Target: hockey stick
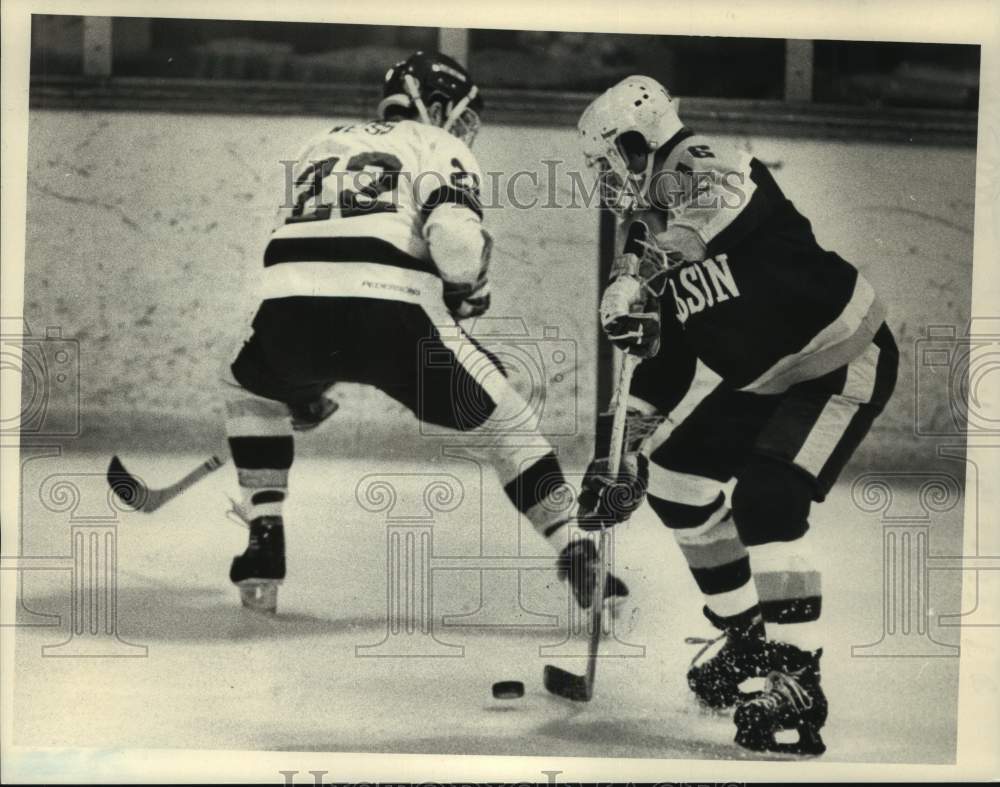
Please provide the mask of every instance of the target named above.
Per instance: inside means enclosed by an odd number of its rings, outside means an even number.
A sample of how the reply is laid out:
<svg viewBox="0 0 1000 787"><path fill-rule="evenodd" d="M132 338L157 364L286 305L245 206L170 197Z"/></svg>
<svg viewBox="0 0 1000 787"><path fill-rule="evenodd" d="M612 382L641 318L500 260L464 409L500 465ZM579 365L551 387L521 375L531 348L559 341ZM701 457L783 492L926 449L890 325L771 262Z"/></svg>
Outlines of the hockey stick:
<svg viewBox="0 0 1000 787"><path fill-rule="evenodd" d="M107 473L107 480L112 490L123 503L134 510L146 513L154 511L195 484L203 478L224 465L229 460L224 455L214 454L174 484L158 489L151 489L126 469L117 455L112 456ZM296 408L289 407L293 431L307 432L316 428L339 409L339 404L325 396Z"/></svg>
<svg viewBox="0 0 1000 787"><path fill-rule="evenodd" d="M608 573L607 560L607 545L610 538L609 528L601 528L599 537L597 578L591 608L591 626L586 674L580 676L550 664L544 667L543 680L545 688L551 693L573 701L586 702L593 697L599 644L602 632L604 591ZM633 373L640 359L631 354L624 354L621 364L619 378L613 401L613 418L608 473L610 478L616 478L620 468L626 428L627 402Z"/></svg>
<svg viewBox="0 0 1000 787"><path fill-rule="evenodd" d="M228 459L213 455L174 484L161 488L150 488L127 470L116 454L110 461L107 473L107 480L112 491L128 508L145 513L150 513L156 510L225 464Z"/></svg>

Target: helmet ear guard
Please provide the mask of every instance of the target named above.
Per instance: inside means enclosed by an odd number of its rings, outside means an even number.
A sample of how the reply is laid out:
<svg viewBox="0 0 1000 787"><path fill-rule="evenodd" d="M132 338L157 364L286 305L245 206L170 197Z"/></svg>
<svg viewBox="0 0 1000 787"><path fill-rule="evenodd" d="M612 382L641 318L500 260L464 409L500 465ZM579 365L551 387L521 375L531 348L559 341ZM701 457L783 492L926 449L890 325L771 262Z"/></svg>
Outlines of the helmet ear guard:
<svg viewBox="0 0 1000 787"><path fill-rule="evenodd" d="M627 162L632 158L640 155L647 156L654 148L640 131L632 129L624 132L618 135L614 138L614 143L616 148L624 160Z"/></svg>
<svg viewBox="0 0 1000 787"><path fill-rule="evenodd" d="M379 118L384 120L389 109L396 107L408 110L412 108L412 103L406 95L402 94L393 94L383 98L377 106L376 113Z"/></svg>
<svg viewBox="0 0 1000 787"><path fill-rule="evenodd" d="M377 110L378 116L384 119L386 111L391 107L400 107L406 109L416 109L421 122L431 125L431 120L426 106L420 94L420 86L418 80L411 74L403 74L402 79L403 93L395 93L385 96L378 105Z"/></svg>

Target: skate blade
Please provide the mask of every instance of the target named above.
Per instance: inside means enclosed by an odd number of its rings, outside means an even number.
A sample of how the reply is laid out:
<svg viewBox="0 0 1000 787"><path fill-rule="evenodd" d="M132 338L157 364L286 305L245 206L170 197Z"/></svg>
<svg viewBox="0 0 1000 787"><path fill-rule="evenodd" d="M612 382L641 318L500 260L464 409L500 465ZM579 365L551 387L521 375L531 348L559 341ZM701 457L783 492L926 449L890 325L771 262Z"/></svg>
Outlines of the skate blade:
<svg viewBox="0 0 1000 787"><path fill-rule="evenodd" d="M784 753L809 756L817 756L822 754L826 751L826 747L817 729L810 725L802 725L798 727L776 732L773 737L773 746L771 750L780 753ZM794 738L797 731L798 739L786 742L778 741L778 736L784 733L790 733L790 737Z"/></svg>
<svg viewBox="0 0 1000 787"><path fill-rule="evenodd" d="M272 615L276 614L278 586L282 583L278 580L249 579L237 583L240 594L240 598L242 606L255 612Z"/></svg>
<svg viewBox="0 0 1000 787"><path fill-rule="evenodd" d="M768 735L748 736L737 733L736 742L745 748L752 750L783 754L806 756L817 756L823 754L827 749L818 730L809 724L803 724L796 727L781 728ZM797 732L797 740L778 740L778 736L795 738Z"/></svg>

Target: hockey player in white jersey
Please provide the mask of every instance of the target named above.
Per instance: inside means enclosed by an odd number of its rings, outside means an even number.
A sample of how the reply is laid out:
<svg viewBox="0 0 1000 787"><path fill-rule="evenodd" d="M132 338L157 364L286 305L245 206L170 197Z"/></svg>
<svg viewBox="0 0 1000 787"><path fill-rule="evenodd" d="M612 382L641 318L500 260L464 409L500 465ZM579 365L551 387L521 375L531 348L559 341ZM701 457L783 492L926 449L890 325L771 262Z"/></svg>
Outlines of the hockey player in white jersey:
<svg viewBox="0 0 1000 787"><path fill-rule="evenodd" d="M475 431L511 502L555 548L558 569L582 607L590 606L596 556L592 540L569 538L570 517L548 502L566 483L553 450L538 459L540 435L530 442L508 430L527 405L508 382L501 364L459 328L458 320L482 314L491 306L488 273L492 240L482 225L479 166L469 147L478 131L482 99L464 67L440 54L418 52L388 70L376 121L336 127L308 144L293 167L291 200L283 207L264 254L263 293L250 336L230 366L227 393L227 432L242 495L240 510L250 527L247 551L234 558L230 573L245 605L274 612L278 585L286 574L283 509L294 450L293 429L310 429L337 409L324 393L337 382L372 384L408 408L423 421L463 431ZM610 576L605 595L612 601L628 594L622 581Z"/></svg>

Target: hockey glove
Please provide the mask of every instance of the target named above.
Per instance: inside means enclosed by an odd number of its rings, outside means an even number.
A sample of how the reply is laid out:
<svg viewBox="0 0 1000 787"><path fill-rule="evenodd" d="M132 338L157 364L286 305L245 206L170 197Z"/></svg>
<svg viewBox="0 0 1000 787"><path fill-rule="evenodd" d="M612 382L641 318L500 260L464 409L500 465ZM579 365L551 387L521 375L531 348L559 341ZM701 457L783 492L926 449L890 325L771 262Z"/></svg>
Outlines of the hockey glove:
<svg viewBox="0 0 1000 787"><path fill-rule="evenodd" d="M593 459L586 472L579 497L578 524L584 530L599 530L627 520L643 501L648 481L648 459L642 453L627 453L623 457L617 478L612 478L608 471L610 464L608 458Z"/></svg>
<svg viewBox="0 0 1000 787"><path fill-rule="evenodd" d="M460 284L444 283L444 300L449 311L456 320L462 320L482 315L490 308L491 296L489 282L484 274L473 284Z"/></svg>
<svg viewBox="0 0 1000 787"><path fill-rule="evenodd" d="M605 290L600 304L600 316L603 329L609 340L623 351L645 358L655 355L659 349L660 331L660 316L658 300L647 290L639 279L629 274L617 277Z"/></svg>
<svg viewBox="0 0 1000 787"><path fill-rule="evenodd" d="M316 399L309 402L292 404L287 405L290 415L293 430L301 432L311 431L316 428L339 409L339 404L326 396L322 395Z"/></svg>

